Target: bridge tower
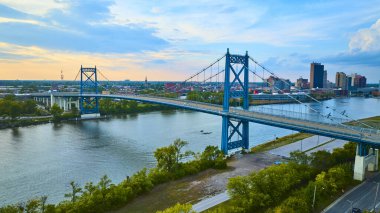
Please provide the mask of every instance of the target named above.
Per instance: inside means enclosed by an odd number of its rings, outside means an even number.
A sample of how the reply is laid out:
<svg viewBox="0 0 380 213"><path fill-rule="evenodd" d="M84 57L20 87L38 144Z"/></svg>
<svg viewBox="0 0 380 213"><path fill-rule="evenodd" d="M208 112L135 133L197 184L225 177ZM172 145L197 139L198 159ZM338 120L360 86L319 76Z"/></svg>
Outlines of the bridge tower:
<svg viewBox="0 0 380 213"><path fill-rule="evenodd" d="M97 70L96 66L93 68L85 68L81 66L80 72L81 78L80 89L80 93L81 95L88 94L98 94ZM99 114L99 102L98 97L83 97L83 95L80 99L80 111L82 115L87 114Z"/></svg>
<svg viewBox="0 0 380 213"><path fill-rule="evenodd" d="M228 48L225 58L225 76L224 89L223 108L223 112L229 112L230 102L230 98L243 98L243 109L249 109L248 85L249 71L249 59L248 52L244 55L238 55L230 54ZM249 122L246 120L242 120L232 119L227 115L222 115L222 126L221 149L227 155L229 150L238 148L249 149ZM242 91L231 91L231 88L236 85L239 85L242 89ZM235 70L234 65L241 64L240 70ZM237 136L237 139L234 137Z"/></svg>

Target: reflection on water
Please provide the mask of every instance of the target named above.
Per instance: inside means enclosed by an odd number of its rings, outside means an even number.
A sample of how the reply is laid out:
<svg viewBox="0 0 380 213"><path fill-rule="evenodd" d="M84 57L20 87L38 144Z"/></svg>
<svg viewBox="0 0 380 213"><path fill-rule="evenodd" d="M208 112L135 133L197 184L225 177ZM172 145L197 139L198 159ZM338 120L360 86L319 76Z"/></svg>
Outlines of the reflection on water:
<svg viewBox="0 0 380 213"><path fill-rule="evenodd" d="M102 175L107 174L115 183L119 182L129 175L145 167L151 167L155 165L153 153L156 148L168 145L178 137L189 142L188 148L196 152L202 151L208 145L214 145L219 146L221 133L221 118L217 116L181 110L166 111L136 114L108 119L58 124L46 124L21 128L0 130L0 205L7 203L13 203L26 200L35 196L49 195L48 202L57 202L64 199L63 195L69 191L69 182L74 180L82 185L89 181L97 182ZM379 114L380 100L376 99L350 98L352 99L335 99L323 103L342 109L346 109L348 113L357 118L372 116ZM250 145L256 145L293 132L293 131L250 123ZM300 106L293 104L266 106L275 109L284 109L291 110ZM201 130L212 134L202 134ZM318 105L310 104L314 107L319 107Z"/></svg>

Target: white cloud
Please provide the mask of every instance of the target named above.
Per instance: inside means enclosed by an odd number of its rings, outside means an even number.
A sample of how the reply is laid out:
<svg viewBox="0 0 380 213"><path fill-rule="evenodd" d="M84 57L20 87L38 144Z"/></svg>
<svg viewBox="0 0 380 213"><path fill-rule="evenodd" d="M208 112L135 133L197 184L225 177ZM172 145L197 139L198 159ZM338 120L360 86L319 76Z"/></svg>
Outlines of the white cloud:
<svg viewBox="0 0 380 213"><path fill-rule="evenodd" d="M0 17L0 23L8 23L12 22L17 23L24 23L38 25L42 25L42 23L35 20L19 19L8 18Z"/></svg>
<svg viewBox="0 0 380 213"><path fill-rule="evenodd" d="M56 9L63 9L67 8L68 5L63 1L53 0L39 0L35 1L27 0L0 0L0 3L8 6L25 13L42 16L46 14L49 10Z"/></svg>
<svg viewBox="0 0 380 213"><path fill-rule="evenodd" d="M129 1L116 0L115 4L109 8L117 23L128 23L144 25L148 27L153 27L157 29L157 35L173 42L187 40L199 40L203 42L216 42L231 41L233 38L237 43L241 38L247 39L246 36L249 27L257 23L261 15L265 14L266 8L259 5L250 5L249 3L243 2L236 4L232 2L221 3L213 1L201 1L197 2L191 1L160 1L158 5L153 2L134 4Z"/></svg>
<svg viewBox="0 0 380 213"><path fill-rule="evenodd" d="M378 19L375 24L373 24L370 28L366 29L362 29L357 32L356 34L351 37L349 44L349 48L351 52L358 52L356 51L363 52L376 51L380 51L380 19Z"/></svg>

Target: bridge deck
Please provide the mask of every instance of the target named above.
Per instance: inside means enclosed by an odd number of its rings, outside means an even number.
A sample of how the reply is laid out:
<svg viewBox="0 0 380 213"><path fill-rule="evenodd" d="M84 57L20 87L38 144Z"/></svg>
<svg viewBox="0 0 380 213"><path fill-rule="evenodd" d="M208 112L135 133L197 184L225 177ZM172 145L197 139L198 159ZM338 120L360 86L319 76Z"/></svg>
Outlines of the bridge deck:
<svg viewBox="0 0 380 213"><path fill-rule="evenodd" d="M292 117L284 115L275 115L263 112L255 111L251 111L234 108L230 108L229 112L223 111L222 106L218 105L204 103L185 100L157 97L137 95L113 95L91 94L65 93L53 93L54 96L63 97L91 97L108 98L132 100L157 104L162 104L207 113L222 116L228 116L231 118L247 120L251 122L259 123L267 125L299 131L331 137L339 139L368 143L374 145L380 145L380 131L366 128L360 128L337 123L331 124L333 123L320 122ZM30 94L30 96L47 96L47 94Z"/></svg>

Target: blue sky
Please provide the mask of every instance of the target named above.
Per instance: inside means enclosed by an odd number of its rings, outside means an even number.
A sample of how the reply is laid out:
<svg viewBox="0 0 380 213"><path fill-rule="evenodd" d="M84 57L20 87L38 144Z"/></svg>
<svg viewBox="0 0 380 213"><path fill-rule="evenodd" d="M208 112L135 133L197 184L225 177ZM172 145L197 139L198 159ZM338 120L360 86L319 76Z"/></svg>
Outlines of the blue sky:
<svg viewBox="0 0 380 213"><path fill-rule="evenodd" d="M142 80L147 76L149 80L181 80L202 68L225 53L227 47L233 53L243 53L247 50L251 56L282 77L294 80L300 76L308 78L310 62L316 61L325 64L329 80L335 81L335 72L357 73L366 75L369 82L378 82L380 78L380 0L356 1L242 1L238 3L231 1L174 1L84 0L41 0L37 1L19 0L0 0L0 79L60 79L60 70L64 70L66 80L73 79L80 65L90 66L97 65L110 79L117 80L127 79Z"/></svg>

